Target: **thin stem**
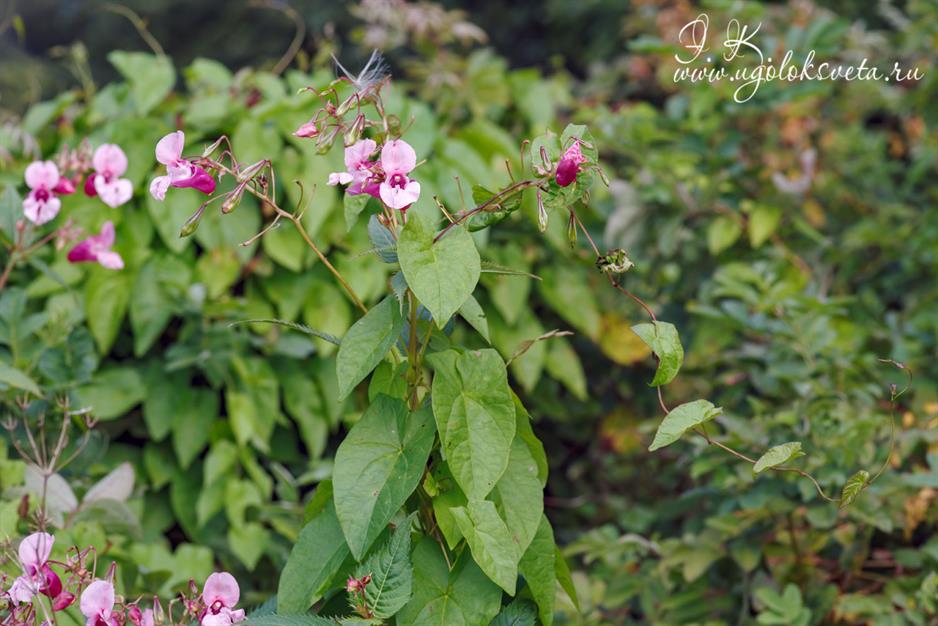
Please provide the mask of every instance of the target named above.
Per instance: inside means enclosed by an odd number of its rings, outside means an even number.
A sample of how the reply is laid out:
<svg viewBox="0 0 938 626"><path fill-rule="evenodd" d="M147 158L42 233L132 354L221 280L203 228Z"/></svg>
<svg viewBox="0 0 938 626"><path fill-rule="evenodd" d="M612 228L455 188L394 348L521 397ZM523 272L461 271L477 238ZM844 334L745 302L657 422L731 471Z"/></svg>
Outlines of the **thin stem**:
<svg viewBox="0 0 938 626"><path fill-rule="evenodd" d="M529 187L538 185L539 181L535 179L529 179L516 182L497 193L481 204L467 211L463 211L434 237L434 243L440 240L448 232L454 227L464 222L473 216L488 209L488 207L499 204L500 202Z"/></svg>

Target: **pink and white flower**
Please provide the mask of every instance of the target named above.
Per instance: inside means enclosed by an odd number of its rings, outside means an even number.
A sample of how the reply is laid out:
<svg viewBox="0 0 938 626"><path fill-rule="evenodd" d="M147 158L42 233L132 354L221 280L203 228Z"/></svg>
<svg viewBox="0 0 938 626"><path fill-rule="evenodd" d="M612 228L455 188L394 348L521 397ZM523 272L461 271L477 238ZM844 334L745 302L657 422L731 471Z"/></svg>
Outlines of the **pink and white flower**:
<svg viewBox="0 0 938 626"><path fill-rule="evenodd" d="M113 223L107 220L102 227L100 234L91 236L78 243L68 254L67 258L71 263L86 262L96 262L106 268L117 270L124 268L124 262L119 254L111 249L115 240L115 232Z"/></svg>
<svg viewBox="0 0 938 626"><path fill-rule="evenodd" d="M202 599L205 604L206 609L201 619L202 626L229 626L242 621L246 617L243 609L234 609L240 598L240 588L235 578L229 572L215 572L208 577L203 588Z"/></svg>
<svg viewBox="0 0 938 626"><path fill-rule="evenodd" d="M62 593L62 584L60 579L49 566L48 562L54 542L54 537L48 533L38 532L30 535L23 539L19 546L18 553L25 575L18 577L14 582L9 592L14 604L29 602L36 593L41 593L54 599Z"/></svg>
<svg viewBox="0 0 938 626"><path fill-rule="evenodd" d="M564 152L557 167L555 179L557 184L562 187L566 187L576 181L577 175L581 169L581 165L587 161L583 155L579 145L579 141L575 140L573 144Z"/></svg>
<svg viewBox="0 0 938 626"><path fill-rule="evenodd" d="M23 201L24 216L30 221L37 225L43 224L55 218L61 207L61 202L56 196L55 190L60 181L60 175L57 166L51 161L37 161L32 163L26 168L24 178L31 191Z"/></svg>
<svg viewBox="0 0 938 626"><path fill-rule="evenodd" d="M345 191L351 195L365 193L377 197L378 187L378 178L375 171L377 163L369 159L377 149L376 141L369 139L363 139L345 149L345 158L346 172L336 172L329 174L328 185L350 185Z"/></svg>
<svg viewBox="0 0 938 626"><path fill-rule="evenodd" d="M92 162L95 172L86 179L84 190L87 196L100 196L102 200L111 207L115 208L129 201L133 192L132 184L128 179L120 177L126 172L128 163L126 155L117 144L103 144L97 148L93 156Z"/></svg>
<svg viewBox="0 0 938 626"><path fill-rule="evenodd" d="M157 177L151 182L149 190L152 196L159 200L163 200L167 191L170 186L181 188L190 187L207 194L211 194L215 190L216 180L202 168L181 157L186 137L182 131L176 131L163 137L156 146L155 153L157 161L167 167L167 175Z"/></svg>
<svg viewBox="0 0 938 626"><path fill-rule="evenodd" d="M115 591L112 583L104 580L95 580L82 593L79 605L80 610L86 619L85 626L120 626L113 612L115 601Z"/></svg>
<svg viewBox="0 0 938 626"><path fill-rule="evenodd" d="M416 166L416 153L410 145L402 140L393 140L387 142L383 147L381 153L381 164L385 177L384 181L380 185L380 198L388 206L395 209L405 210L419 198L421 188L420 183L411 179L407 176Z"/></svg>

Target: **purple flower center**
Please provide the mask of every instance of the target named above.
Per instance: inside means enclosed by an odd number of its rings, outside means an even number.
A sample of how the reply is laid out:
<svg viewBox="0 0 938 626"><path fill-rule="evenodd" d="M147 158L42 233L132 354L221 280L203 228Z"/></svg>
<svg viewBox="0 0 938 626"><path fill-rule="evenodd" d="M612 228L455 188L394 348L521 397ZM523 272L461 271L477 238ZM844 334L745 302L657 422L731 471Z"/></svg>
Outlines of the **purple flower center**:
<svg viewBox="0 0 938 626"><path fill-rule="evenodd" d="M402 189L406 187L408 180L404 174L396 173L391 176L388 180L388 184L393 187L401 188Z"/></svg>
<svg viewBox="0 0 938 626"><path fill-rule="evenodd" d="M45 202L49 200L51 196L50 192L44 188L39 188L34 191L34 195L35 199L39 202Z"/></svg>
<svg viewBox="0 0 938 626"><path fill-rule="evenodd" d="M224 603L220 600L215 600L209 608L212 614L217 614L225 607Z"/></svg>

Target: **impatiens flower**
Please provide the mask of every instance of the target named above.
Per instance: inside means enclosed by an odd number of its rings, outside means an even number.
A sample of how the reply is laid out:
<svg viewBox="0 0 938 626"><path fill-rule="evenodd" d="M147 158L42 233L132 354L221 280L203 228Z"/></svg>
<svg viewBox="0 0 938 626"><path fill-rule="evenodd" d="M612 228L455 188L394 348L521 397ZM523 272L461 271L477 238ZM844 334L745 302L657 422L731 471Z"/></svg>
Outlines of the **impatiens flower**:
<svg viewBox="0 0 938 626"><path fill-rule="evenodd" d="M416 154L413 148L402 140L394 140L386 143L381 151L381 165L385 175L385 179L380 186L380 198L388 206L396 209L405 210L420 197L420 184L406 176L416 167Z"/></svg>
<svg viewBox="0 0 938 626"><path fill-rule="evenodd" d="M117 619L112 613L115 601L115 591L112 583L102 580L95 580L82 593L79 605L81 613L86 617L86 626L119 626Z"/></svg>
<svg viewBox="0 0 938 626"><path fill-rule="evenodd" d="M115 240L114 224L109 221L104 223L100 234L88 237L77 244L68 254L67 258L71 263L84 262L97 262L105 268L118 270L124 267L123 260L119 254L111 250Z"/></svg>
<svg viewBox="0 0 938 626"><path fill-rule="evenodd" d="M64 590L53 599L53 610L57 612L65 609L75 601L75 595Z"/></svg>
<svg viewBox="0 0 938 626"><path fill-rule="evenodd" d="M345 163L347 171L330 173L328 181L328 185L348 184L347 193L354 195L365 193L377 197L378 181L375 172L376 163L369 158L376 151L377 145L375 141L370 139L365 139L357 142L345 149Z"/></svg>
<svg viewBox="0 0 938 626"><path fill-rule="evenodd" d="M59 578L47 563L54 543L54 537L48 533L38 532L28 536L20 543L18 553L25 575L17 578L10 589L10 594L15 603L30 601L37 591L41 593L54 599L62 593L62 584Z"/></svg>
<svg viewBox="0 0 938 626"><path fill-rule="evenodd" d="M579 141L575 141L563 154L557 168L555 181L560 186L565 187L575 182L577 175L582 168L580 167L582 163L586 162L586 158L583 155L579 146Z"/></svg>
<svg viewBox="0 0 938 626"><path fill-rule="evenodd" d="M92 161L95 172L86 179L84 191L89 196L100 196L102 200L111 207L116 208L130 199L133 191L131 182L125 178L119 178L127 171L127 157L121 148L114 144L103 144L95 151Z"/></svg>
<svg viewBox="0 0 938 626"><path fill-rule="evenodd" d="M23 202L24 215L30 221L38 225L43 224L55 218L61 207L61 202L55 195L55 189L60 180L59 170L53 161L37 161L30 164L25 171L25 181L31 190Z"/></svg>
<svg viewBox="0 0 938 626"><path fill-rule="evenodd" d="M202 626L230 626L245 619L245 612L241 609L233 610L239 600L240 594L239 586L236 580L229 572L215 572L208 577L203 588L202 599L206 606L206 610L201 619Z"/></svg>
<svg viewBox="0 0 938 626"><path fill-rule="evenodd" d="M158 177L152 180L149 190L152 196L159 200L163 200L167 191L170 186L183 188L192 187L206 194L210 194L215 190L216 180L202 168L181 157L185 138L183 131L176 131L163 137L156 146L155 153L157 161L167 167L167 175Z"/></svg>
<svg viewBox="0 0 938 626"><path fill-rule="evenodd" d="M315 137L320 133L315 123L311 120L303 124L293 133L295 137L308 138Z"/></svg>

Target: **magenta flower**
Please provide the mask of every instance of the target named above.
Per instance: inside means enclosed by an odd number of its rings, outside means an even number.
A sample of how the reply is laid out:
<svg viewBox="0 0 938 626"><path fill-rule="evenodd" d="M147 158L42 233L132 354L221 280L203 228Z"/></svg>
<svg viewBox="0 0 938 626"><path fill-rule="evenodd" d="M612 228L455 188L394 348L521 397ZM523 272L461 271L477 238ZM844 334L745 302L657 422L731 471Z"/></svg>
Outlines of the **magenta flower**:
<svg viewBox="0 0 938 626"><path fill-rule="evenodd" d="M113 609L115 601L115 591L112 583L102 580L95 580L82 593L79 605L80 610L86 619L85 626L120 626L113 613Z"/></svg>
<svg viewBox="0 0 938 626"><path fill-rule="evenodd" d="M365 193L377 197L379 179L375 171L377 162L370 160L371 155L377 150L377 145L375 141L370 139L363 139L345 149L345 158L346 172L335 172L330 174L327 184L332 185L344 184L350 185L345 191L351 195L355 195Z"/></svg>
<svg viewBox="0 0 938 626"><path fill-rule="evenodd" d="M18 577L14 582L10 590L14 603L29 602L36 593L41 593L52 599L57 598L62 592L62 582L48 564L48 560L54 543L54 537L48 533L38 532L25 537L20 544L18 553L25 575Z"/></svg>
<svg viewBox="0 0 938 626"><path fill-rule="evenodd" d="M302 138L308 138L315 137L319 134L319 130L314 121L310 120L299 127L293 134L294 136Z"/></svg>
<svg viewBox="0 0 938 626"><path fill-rule="evenodd" d="M100 234L88 237L77 244L68 254L68 261L73 263L84 262L96 262L106 268L117 270L121 269L125 266L120 254L111 250L115 240L114 224L108 220L102 227Z"/></svg>
<svg viewBox="0 0 938 626"><path fill-rule="evenodd" d="M380 186L380 199L391 208L405 210L419 198L420 192L420 186L419 182L409 179L407 175L416 167L416 154L413 148L402 140L394 140L386 143L382 149L381 156L381 166L386 177Z"/></svg>
<svg viewBox="0 0 938 626"><path fill-rule="evenodd" d="M215 572L208 577L203 588L202 598L206 606L206 610L201 619L202 626L230 626L245 619L245 612L241 609L233 610L239 600L240 594L239 586L236 580L229 572Z"/></svg>
<svg viewBox="0 0 938 626"><path fill-rule="evenodd" d="M56 196L55 190L60 180L60 175L57 166L51 161L37 161L30 164L25 171L25 181L31 190L23 202L24 215L30 221L37 225L41 225L55 218L61 207L61 202Z"/></svg>
<svg viewBox="0 0 938 626"><path fill-rule="evenodd" d="M157 161L167 167L167 175L157 177L151 182L149 190L152 196L159 200L163 200L167 191L170 186L181 188L190 187L207 194L211 194L215 190L216 180L202 168L181 157L185 138L183 131L176 131L163 137L156 146L155 153Z"/></svg>
<svg viewBox="0 0 938 626"><path fill-rule="evenodd" d="M94 153L92 162L95 172L87 178L84 188L86 195L93 197L97 195L108 205L115 208L127 202L132 196L132 184L128 179L120 178L127 170L127 157L121 148L115 144L102 144Z"/></svg>
<svg viewBox="0 0 938 626"><path fill-rule="evenodd" d="M579 141L575 140L573 144L564 152L557 167L555 181L560 186L565 187L575 182L577 175L581 169L581 164L587 161L579 148Z"/></svg>

